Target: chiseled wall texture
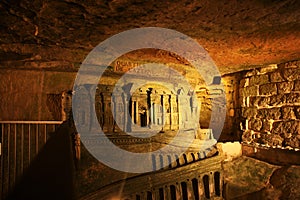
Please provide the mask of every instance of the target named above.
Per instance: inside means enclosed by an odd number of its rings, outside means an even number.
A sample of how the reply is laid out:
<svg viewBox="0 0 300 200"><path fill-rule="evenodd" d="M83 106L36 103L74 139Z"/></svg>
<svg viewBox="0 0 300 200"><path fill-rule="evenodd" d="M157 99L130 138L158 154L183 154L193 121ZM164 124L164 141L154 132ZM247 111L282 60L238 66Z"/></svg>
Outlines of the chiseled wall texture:
<svg viewBox="0 0 300 200"><path fill-rule="evenodd" d="M0 71L0 120L61 120L60 112L61 98L59 95L64 91L72 89L74 80L77 74L73 72L60 72L36 70L24 70L2 69Z"/></svg>
<svg viewBox="0 0 300 200"><path fill-rule="evenodd" d="M241 108L240 102L239 100L240 96L239 83L242 77L243 73L239 72L228 74L222 76L222 82L224 86L226 98L226 116L224 125L222 133L219 139L219 141L225 142L226 141L240 141L242 133L241 128L240 130Z"/></svg>
<svg viewBox="0 0 300 200"><path fill-rule="evenodd" d="M272 65L258 69L254 69L246 73L240 82L240 92L241 96L240 101L242 109L242 118L241 127L243 131L242 140L247 143L257 143L268 146L300 148L300 61L294 61L276 65Z"/></svg>

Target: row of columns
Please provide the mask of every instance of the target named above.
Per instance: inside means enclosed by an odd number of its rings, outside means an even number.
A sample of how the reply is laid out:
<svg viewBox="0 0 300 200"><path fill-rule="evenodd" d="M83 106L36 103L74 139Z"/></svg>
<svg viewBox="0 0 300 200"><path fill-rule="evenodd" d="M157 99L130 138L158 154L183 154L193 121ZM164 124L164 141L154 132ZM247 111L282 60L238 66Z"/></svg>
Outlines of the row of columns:
<svg viewBox="0 0 300 200"><path fill-rule="evenodd" d="M135 200L161 199L163 196L163 199L168 199L172 200L181 199L191 200L208 199L215 197L221 197L222 185L222 178L220 172L214 172L216 173L211 172L211 173L200 176L192 179L188 179L180 183L181 182L170 185L167 185L162 187L153 189L150 191L146 191L135 195Z"/></svg>
<svg viewBox="0 0 300 200"><path fill-rule="evenodd" d="M80 99L80 107L75 111L80 113L80 119L82 122L82 126L86 126L91 128L98 127L97 123L100 124L104 132L116 132L122 129L125 131L132 131L132 124L137 125L133 127L145 126L143 127L162 126L162 130L179 130L179 125L183 125L183 128L187 128L191 125L195 127L199 126L199 118L196 117L199 110L197 103L194 103L198 100L193 100L191 96L185 95L180 92L177 94L171 94L159 93L150 87L146 92L140 93L135 93L130 97L128 93L122 92L112 96L113 90L113 86L97 87L95 100L96 106L86 106L90 104L90 98L94 98L90 95L92 88L88 89L82 86L79 90L87 90L80 94L87 94L84 98Z"/></svg>
<svg viewBox="0 0 300 200"><path fill-rule="evenodd" d="M173 130L179 129L178 128L179 121L178 116L178 104L175 95L169 94L156 94L150 91L146 94L136 94L132 96L131 101L131 114L130 112L132 123L142 126L147 126L149 127L159 125L164 125L162 129ZM140 103L142 108L145 110L140 110ZM143 119L140 118L143 116Z"/></svg>

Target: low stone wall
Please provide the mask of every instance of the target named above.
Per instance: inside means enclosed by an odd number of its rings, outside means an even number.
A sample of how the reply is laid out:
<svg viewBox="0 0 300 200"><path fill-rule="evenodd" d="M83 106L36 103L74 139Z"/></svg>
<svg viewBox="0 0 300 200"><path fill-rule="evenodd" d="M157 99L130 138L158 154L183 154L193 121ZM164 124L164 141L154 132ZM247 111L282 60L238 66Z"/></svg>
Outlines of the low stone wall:
<svg viewBox="0 0 300 200"><path fill-rule="evenodd" d="M240 82L240 87L242 114L242 118L241 127L243 131L242 140L246 143L258 143L264 146L275 146L281 148L300 148L300 60L276 65L271 65L258 69L254 69L245 73L244 77Z"/></svg>
<svg viewBox="0 0 300 200"><path fill-rule="evenodd" d="M300 165L300 156L299 151L296 151L292 149L291 150L275 148L270 148L259 146L248 144L243 144L242 147L242 152L243 156L246 156L254 158L271 164L284 166L289 165Z"/></svg>
<svg viewBox="0 0 300 200"><path fill-rule="evenodd" d="M222 164L223 156L217 156L209 158L203 160L179 167L172 170L163 170L144 174L128 178L111 184L101 188L96 191L92 192L78 199L83 200L114 199L126 200L127 199L133 200L148 199L167 199L165 200L174 199L213 199L218 200L223 199L222 190L223 192L223 181Z"/></svg>
<svg viewBox="0 0 300 200"><path fill-rule="evenodd" d="M224 142L226 143L219 142L217 143L217 147L221 155L223 155L225 159L223 160L226 161L230 161L241 156L242 156L242 147L241 143L236 141L237 142Z"/></svg>

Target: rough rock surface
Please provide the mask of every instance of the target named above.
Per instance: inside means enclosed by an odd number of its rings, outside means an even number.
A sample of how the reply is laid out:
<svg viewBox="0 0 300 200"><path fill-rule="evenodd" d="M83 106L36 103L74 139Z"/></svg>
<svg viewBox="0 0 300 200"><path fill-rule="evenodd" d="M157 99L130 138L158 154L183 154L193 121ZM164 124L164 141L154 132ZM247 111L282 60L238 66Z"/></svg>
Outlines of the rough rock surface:
<svg viewBox="0 0 300 200"><path fill-rule="evenodd" d="M300 166L279 166L271 165L265 162L264 162L248 157L243 156L231 162L224 163L224 169L225 188L224 194L226 199L244 200L247 199L267 199L271 200L280 199L295 199L295 200L300 198L299 188L300 184Z"/></svg>
<svg viewBox="0 0 300 200"><path fill-rule="evenodd" d="M227 73L243 69L247 66L271 63L278 63L299 58L300 53L300 1L292 0L278 1L274 0L228 1L211 1L207 0L197 1L167 1L161 2L155 1L127 0L99 1L89 0L85 1L77 0L58 0L50 1L36 0L32 1L26 0L18 0L14 1L4 0L0 2L0 63L2 67L30 68L64 70L76 70L85 57L97 44L115 34L132 28L153 26L173 29L181 32L195 39L205 48L216 63L222 73ZM168 57L163 56L166 62L172 61L179 62L175 54ZM152 52L145 57L156 60L161 58ZM140 59L138 54L133 58Z"/></svg>

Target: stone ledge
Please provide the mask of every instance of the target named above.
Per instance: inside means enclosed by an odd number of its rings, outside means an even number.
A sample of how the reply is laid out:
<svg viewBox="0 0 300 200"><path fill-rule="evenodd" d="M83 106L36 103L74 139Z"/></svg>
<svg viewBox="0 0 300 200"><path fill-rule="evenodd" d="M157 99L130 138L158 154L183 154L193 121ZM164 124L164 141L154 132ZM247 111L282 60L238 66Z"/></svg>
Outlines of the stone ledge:
<svg viewBox="0 0 300 200"><path fill-rule="evenodd" d="M300 155L298 151L289 150L285 149L274 148L270 148L256 147L252 145L244 144L243 142L242 147L242 154L246 156L250 157L273 164L278 165L300 165Z"/></svg>

